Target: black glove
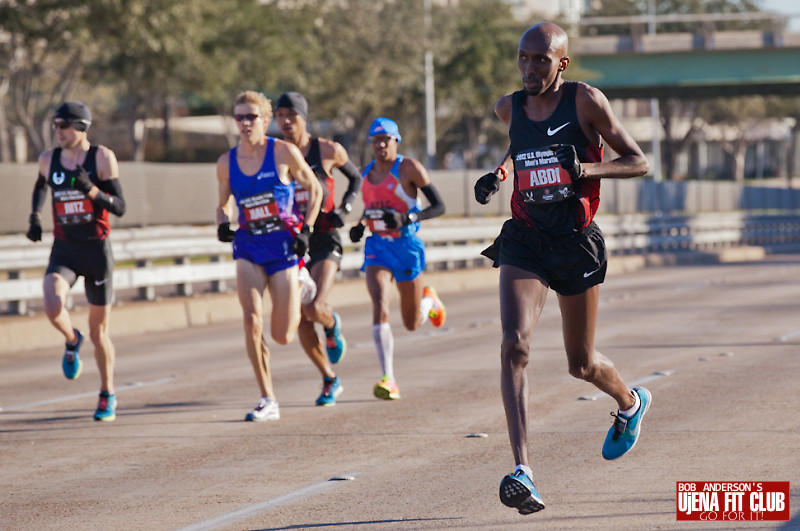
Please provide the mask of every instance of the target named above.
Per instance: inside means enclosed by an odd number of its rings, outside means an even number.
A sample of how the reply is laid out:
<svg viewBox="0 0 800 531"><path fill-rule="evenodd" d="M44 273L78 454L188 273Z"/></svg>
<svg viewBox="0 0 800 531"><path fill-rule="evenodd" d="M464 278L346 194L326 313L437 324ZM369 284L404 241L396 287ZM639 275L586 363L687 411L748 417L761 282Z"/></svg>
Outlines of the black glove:
<svg viewBox="0 0 800 531"><path fill-rule="evenodd" d="M300 259L307 253L309 246L309 242L311 233L308 225L303 225L303 226L300 232L296 234L293 242L290 248Z"/></svg>
<svg viewBox="0 0 800 531"><path fill-rule="evenodd" d="M573 182L581 178L583 171L575 149L573 145L565 144L555 145L554 152L562 168L564 168L569 174L573 181Z"/></svg>
<svg viewBox="0 0 800 531"><path fill-rule="evenodd" d="M484 175L477 180L474 187L474 193L476 201L481 204L484 205L488 204L491 196L498 192L500 188L499 183L499 178L495 173L491 172Z"/></svg>
<svg viewBox="0 0 800 531"><path fill-rule="evenodd" d="M30 226L26 236L29 240L34 242L41 241L42 233L41 219L38 213L35 212L30 215L29 222Z"/></svg>
<svg viewBox="0 0 800 531"><path fill-rule="evenodd" d="M82 192L87 195L94 185L91 181L87 172L82 166L78 165L77 169L78 175L72 178L71 187Z"/></svg>
<svg viewBox="0 0 800 531"><path fill-rule="evenodd" d="M362 238L364 234L366 227L363 223L359 223L355 225L350 229L349 235L351 242L355 243L359 242Z"/></svg>
<svg viewBox="0 0 800 531"><path fill-rule="evenodd" d="M218 240L225 243L233 242L235 238L235 231L231 230L229 221L218 225L218 229L217 234Z"/></svg>
<svg viewBox="0 0 800 531"><path fill-rule="evenodd" d="M385 224L388 229L397 229L409 224L410 222L409 215L406 213L395 211L385 211L382 218Z"/></svg>
<svg viewBox="0 0 800 531"><path fill-rule="evenodd" d="M346 213L341 209L336 209L327 213L327 219L331 226L335 228L340 228L344 226Z"/></svg>

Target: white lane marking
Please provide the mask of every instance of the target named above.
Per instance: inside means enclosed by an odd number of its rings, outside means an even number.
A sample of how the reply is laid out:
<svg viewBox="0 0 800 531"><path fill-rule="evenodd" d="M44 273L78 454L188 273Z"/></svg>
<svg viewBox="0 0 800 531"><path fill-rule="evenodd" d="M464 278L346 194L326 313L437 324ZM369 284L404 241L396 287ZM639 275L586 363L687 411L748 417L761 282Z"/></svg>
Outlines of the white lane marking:
<svg viewBox="0 0 800 531"><path fill-rule="evenodd" d="M800 336L800 330L797 330L783 335L775 339L778 341L784 342L790 339L795 337Z"/></svg>
<svg viewBox="0 0 800 531"><path fill-rule="evenodd" d="M178 529L177 531L210 531L228 526L237 521L263 513L280 506L288 504L313 496L347 482L343 481L328 480L296 490L269 500L258 503L187 526ZM358 473L352 473L337 477L355 477Z"/></svg>
<svg viewBox="0 0 800 531"><path fill-rule="evenodd" d="M675 370L665 370L656 372L651 375L635 381L629 383L630 387L634 387L658 379L665 376L669 376L675 373ZM588 395L579 397L578 400L588 400L592 401L596 400L601 397L608 396L603 392L599 392L592 395Z"/></svg>
<svg viewBox="0 0 800 531"><path fill-rule="evenodd" d="M69 401L82 398L95 397L98 392L85 393L61 397L15 406L8 407L3 409L5 411L16 411L28 409L44 405ZM134 382L116 388L115 393L128 390L138 388L165 384L177 380L176 376L170 377L159 380L147 382Z"/></svg>

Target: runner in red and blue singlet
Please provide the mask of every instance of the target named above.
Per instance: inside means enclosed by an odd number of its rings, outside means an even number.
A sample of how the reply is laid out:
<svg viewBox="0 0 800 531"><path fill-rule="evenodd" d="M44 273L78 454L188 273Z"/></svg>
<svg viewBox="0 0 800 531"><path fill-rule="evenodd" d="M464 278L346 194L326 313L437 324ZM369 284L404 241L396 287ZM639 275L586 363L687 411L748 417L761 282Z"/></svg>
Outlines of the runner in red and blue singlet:
<svg viewBox="0 0 800 531"><path fill-rule="evenodd" d="M442 215L445 207L425 168L417 160L397 154L401 138L397 124L387 118L377 118L370 126L369 137L375 159L363 169L362 195L365 207L361 222L351 229L350 237L353 242L359 242L368 226L371 233L364 244L364 263L361 270L366 272L366 280L373 307L373 339L384 376L372 389L376 397L389 400L400 399L400 394L393 372L393 336L389 323L389 290L393 281L397 283L404 326L412 332L429 319L433 325L439 327L444 324L446 316L444 306L433 288L422 283L422 273L425 267L425 244L417 235L420 221ZM430 204L427 208L420 210L418 192L422 192Z"/></svg>

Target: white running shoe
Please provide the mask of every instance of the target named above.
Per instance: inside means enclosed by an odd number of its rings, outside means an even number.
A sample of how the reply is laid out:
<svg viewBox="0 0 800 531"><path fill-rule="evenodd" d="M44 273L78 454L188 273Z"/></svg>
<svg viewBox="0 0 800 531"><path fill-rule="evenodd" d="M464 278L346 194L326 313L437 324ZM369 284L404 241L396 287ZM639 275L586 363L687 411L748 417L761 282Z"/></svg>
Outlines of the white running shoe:
<svg viewBox="0 0 800 531"><path fill-rule="evenodd" d="M248 413L245 418L245 421L254 421L277 420L280 418L278 402L270 398L262 398L252 412Z"/></svg>
<svg viewBox="0 0 800 531"><path fill-rule="evenodd" d="M306 267L300 267L298 274L298 278L300 283L301 289L300 295L302 304L310 304L314 299L317 292L317 287L308 270Z"/></svg>

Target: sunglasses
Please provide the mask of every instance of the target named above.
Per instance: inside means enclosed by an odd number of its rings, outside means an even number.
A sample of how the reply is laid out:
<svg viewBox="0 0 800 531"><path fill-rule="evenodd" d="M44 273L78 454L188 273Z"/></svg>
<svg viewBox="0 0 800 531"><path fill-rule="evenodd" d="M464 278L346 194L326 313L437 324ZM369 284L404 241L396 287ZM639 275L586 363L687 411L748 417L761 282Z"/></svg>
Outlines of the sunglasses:
<svg viewBox="0 0 800 531"><path fill-rule="evenodd" d="M261 114L254 114L250 113L252 114L234 114L234 119L238 122L246 121L253 122L262 116Z"/></svg>
<svg viewBox="0 0 800 531"><path fill-rule="evenodd" d="M73 126L72 125L71 123L66 121L54 121L52 124L52 128L55 129L66 129Z"/></svg>

